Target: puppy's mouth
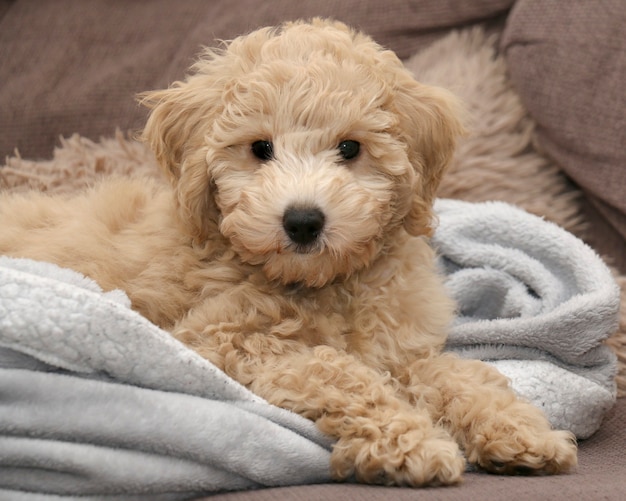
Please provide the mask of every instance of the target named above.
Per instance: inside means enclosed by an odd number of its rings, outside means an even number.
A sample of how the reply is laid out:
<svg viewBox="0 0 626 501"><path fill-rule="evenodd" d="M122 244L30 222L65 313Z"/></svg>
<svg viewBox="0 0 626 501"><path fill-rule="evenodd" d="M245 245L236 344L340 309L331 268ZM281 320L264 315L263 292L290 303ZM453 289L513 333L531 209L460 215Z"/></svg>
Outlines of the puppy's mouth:
<svg viewBox="0 0 626 501"><path fill-rule="evenodd" d="M321 253L321 245L299 245L291 245L287 248L294 253L302 255L317 254Z"/></svg>

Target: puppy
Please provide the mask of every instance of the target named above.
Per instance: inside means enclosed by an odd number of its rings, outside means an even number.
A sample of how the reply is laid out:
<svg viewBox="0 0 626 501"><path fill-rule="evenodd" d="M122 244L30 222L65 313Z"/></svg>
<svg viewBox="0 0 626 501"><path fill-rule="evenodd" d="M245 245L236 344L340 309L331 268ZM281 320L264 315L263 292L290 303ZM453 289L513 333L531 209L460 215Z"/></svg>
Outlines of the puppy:
<svg viewBox="0 0 626 501"><path fill-rule="evenodd" d="M576 465L576 443L568 432L553 431L540 410L516 398L504 377L488 365L441 353L454 309L437 273L428 237L433 232L433 197L461 130L456 102L447 92L417 83L394 54L340 23L318 19L255 31L218 50L205 50L186 78L167 89L144 94L141 101L152 109L143 134L171 182L112 178L77 196L56 198L34 193L21 196L3 195L0 204L0 254L51 261L93 277L104 289L121 288L127 292L135 309L271 403L303 415L336 440L330 465L334 479L393 485L453 484L459 481L468 461L495 473L563 473Z"/></svg>

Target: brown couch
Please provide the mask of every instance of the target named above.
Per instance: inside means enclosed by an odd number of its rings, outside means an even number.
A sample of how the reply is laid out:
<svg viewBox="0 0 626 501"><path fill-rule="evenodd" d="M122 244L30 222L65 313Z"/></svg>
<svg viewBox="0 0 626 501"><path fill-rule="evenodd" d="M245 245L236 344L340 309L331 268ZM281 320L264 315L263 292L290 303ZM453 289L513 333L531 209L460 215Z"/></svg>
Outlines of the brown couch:
<svg viewBox="0 0 626 501"><path fill-rule="evenodd" d="M200 45L231 37L262 25L275 24L283 20L318 15L334 17L361 28L405 58L454 29L478 23L501 35L500 48L507 60L512 81L537 125L536 144L584 191L586 229L583 236L625 273L626 269L626 147L626 94L622 88L626 77L626 39L621 32L626 24L626 4L622 0L570 1L512 0L345 0L315 0L296 2L289 0L159 0L128 2L100 0L0 0L0 158L18 152L25 158L49 158L59 138L77 132L94 139L113 135L116 129L139 130L146 114L133 100L138 91L165 86L183 75ZM314 485L215 495L215 499L407 499L419 496L423 499L623 499L626 492L626 401L621 399L597 435L581 444L579 472L568 476L531 478L523 477L506 478L471 472L462 486L419 491L354 485Z"/></svg>

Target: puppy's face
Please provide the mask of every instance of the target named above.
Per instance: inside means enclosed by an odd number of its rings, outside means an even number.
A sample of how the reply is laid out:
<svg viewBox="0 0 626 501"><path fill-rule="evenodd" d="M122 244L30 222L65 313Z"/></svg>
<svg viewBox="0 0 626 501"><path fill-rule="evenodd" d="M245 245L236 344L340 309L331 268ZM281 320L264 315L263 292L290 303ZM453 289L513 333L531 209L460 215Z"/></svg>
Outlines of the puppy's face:
<svg viewBox="0 0 626 501"><path fill-rule="evenodd" d="M385 51L368 38L337 23L319 20L285 25L279 30L264 29L234 40L223 52L208 52L195 64L193 75L166 90L145 94L145 102L153 108L144 133L174 183L181 214L196 239L203 241L219 230L244 262L262 266L269 279L317 287L367 266L379 253L394 232L402 228L414 235L429 234L432 217L431 206L436 186L451 155L460 129L449 94L416 83L391 52Z"/></svg>

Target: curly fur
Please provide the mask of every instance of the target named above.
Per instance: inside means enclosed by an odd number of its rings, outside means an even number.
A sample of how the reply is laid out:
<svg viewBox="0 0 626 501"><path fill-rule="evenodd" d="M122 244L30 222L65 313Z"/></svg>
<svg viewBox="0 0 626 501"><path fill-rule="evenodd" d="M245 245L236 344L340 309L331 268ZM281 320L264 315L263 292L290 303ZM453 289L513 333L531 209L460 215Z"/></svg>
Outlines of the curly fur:
<svg viewBox="0 0 626 501"><path fill-rule="evenodd" d="M503 376L483 363L440 354L455 307L445 293L427 238L433 227L432 201L462 129L457 101L445 91L416 82L392 53L384 50L367 37L333 21L315 20L258 30L217 50L206 50L183 82L141 96L151 113L143 133L171 182L129 178L108 179L79 195L50 197L38 192L0 197L0 253L49 261L81 271L106 289L121 288L128 293L134 308L270 402L314 420L320 430L336 438L331 467L335 478L396 485L450 484L460 481L466 459L491 472L565 472L576 465L576 446L570 433L552 430L539 409L517 399ZM324 215L323 229L315 240L302 245L288 236L282 220L290 207L319 209ZM273 142L273 157L257 159L250 145L259 139ZM358 141L362 148L356 157L345 161L337 148L345 140Z"/></svg>

